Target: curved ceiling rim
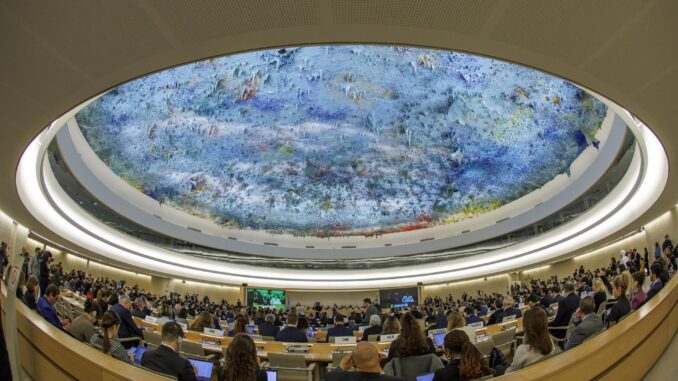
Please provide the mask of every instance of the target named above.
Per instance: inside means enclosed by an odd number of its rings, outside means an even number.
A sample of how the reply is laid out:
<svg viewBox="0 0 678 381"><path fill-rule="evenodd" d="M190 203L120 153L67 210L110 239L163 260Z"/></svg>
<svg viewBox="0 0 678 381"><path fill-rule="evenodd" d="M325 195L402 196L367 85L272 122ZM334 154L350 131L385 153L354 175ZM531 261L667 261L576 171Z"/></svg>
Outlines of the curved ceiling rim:
<svg viewBox="0 0 678 381"><path fill-rule="evenodd" d="M659 166L662 173L660 174L656 173L662 178L659 180L660 184L663 180L663 183L658 185L651 189L659 190L659 194L663 190L663 186L666 182L668 171L668 163L664 154L660 152L659 158L664 160L659 164L664 164ZM447 280L464 279L482 275L482 273L474 274L459 274L455 277L452 277L449 272L445 274L445 279L439 280L442 282ZM285 282L286 285L290 287L306 287L310 288L319 287L321 284L296 284L288 282ZM400 284L412 284L420 279L418 278L413 278L411 274L409 274L410 278L405 278L405 280L398 283ZM649 201L649 205L652 205L659 195L660 194L649 195L645 194L646 202ZM323 284L323 288L343 287L345 285L335 284ZM185 277L188 279L196 279L200 280L205 278L196 278L195 275L189 275ZM658 139L651 132L647 131L650 137L655 139L659 143ZM19 180L16 184L20 185L22 180L19 175ZM489 269L484 269L485 272L490 272L495 270ZM543 258L538 258L537 261L541 261L546 260ZM115 261L119 261L121 259L111 258ZM216 279L217 282L224 282L220 279ZM230 283L238 283L240 280L236 281ZM276 286L280 286L281 284L277 282ZM661 151L661 145L659 145L659 151ZM389 285L393 285L393 282L389 282ZM248 281L252 282L251 278L244 281L250 280ZM632 219L625 219L628 221L632 221ZM379 286L379 284L372 284L375 286ZM595 242L599 241L599 239L592 241ZM611 234L607 234L605 237L609 236ZM137 263L133 266L139 266ZM526 266L526 264L522 264L522 266ZM30 148L36 148L35 146ZM644 179L647 176L643 176ZM355 281L353 278L351 281ZM258 283L255 280L254 283ZM376 281L370 281L373 283ZM517 265L521 264L516 263ZM627 114L627 118L629 117ZM157 270L157 268L153 270ZM478 268L474 267L476 269Z"/></svg>
<svg viewBox="0 0 678 381"><path fill-rule="evenodd" d="M444 235L438 230L421 229L420 234L425 240L415 236L410 242L394 243L386 247L384 243L397 241L397 233L375 246L373 242L360 245L366 239L357 239L353 242L337 242L335 247L308 247L309 243L300 241L300 247L290 246L278 242L275 237L259 242L244 240L235 232L226 231L221 236L201 231L195 231L187 221L173 221L159 213L165 206L156 211L146 210L144 206L137 206L131 197L150 199L118 178L98 157L80 133L76 122L71 118L64 126L60 126L56 137L64 161L80 184L97 199L125 218L162 234L200 245L230 252L270 257L300 259L320 259L330 253L336 259L377 258L414 255L440 251L473 244L497 236L503 235L534 223L556 212L584 194L603 176L618 154L628 127L624 121L612 110L608 108L608 115L603 123L608 130L608 134L590 163L584 168L579 168L576 176L554 195L549 198L543 199L544 191L536 200L529 200L531 193L515 201L529 202L520 211L508 216L497 216L494 223L482 223L476 227L450 225L448 234ZM423 242L430 241L429 237L435 237L435 248L424 248ZM555 188L547 183L539 191ZM280 246L265 246L273 241ZM466 225L472 224L474 219L469 219ZM459 235L460 230L467 232Z"/></svg>

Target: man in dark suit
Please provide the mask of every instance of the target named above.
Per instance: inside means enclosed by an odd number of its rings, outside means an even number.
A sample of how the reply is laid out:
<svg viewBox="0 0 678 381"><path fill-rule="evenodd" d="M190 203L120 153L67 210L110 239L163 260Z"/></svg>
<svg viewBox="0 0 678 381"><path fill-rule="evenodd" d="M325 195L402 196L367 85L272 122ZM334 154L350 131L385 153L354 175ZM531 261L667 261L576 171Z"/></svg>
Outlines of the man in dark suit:
<svg viewBox="0 0 678 381"><path fill-rule="evenodd" d="M576 313L572 315L571 324L576 325L569 338L564 350L568 350L577 346L590 337L595 333L603 328L603 323L601 317L595 314L595 302L593 298L588 296L581 299L580 306Z"/></svg>
<svg viewBox="0 0 678 381"><path fill-rule="evenodd" d="M265 321L258 325L260 335L263 336L271 337L275 338L280 330L278 326L275 325L275 317L272 313L265 316Z"/></svg>
<svg viewBox="0 0 678 381"><path fill-rule="evenodd" d="M515 302L512 296L506 296L503 301L503 311L501 315L498 319L497 323L503 322L503 319L512 316L516 319L521 318L522 314L520 310L514 306Z"/></svg>
<svg viewBox="0 0 678 381"><path fill-rule="evenodd" d="M554 303L558 303L565 298L560 294L561 292L561 288L557 285L555 285L551 287L551 294L553 302Z"/></svg>
<svg viewBox="0 0 678 381"><path fill-rule="evenodd" d="M161 336L161 343L157 349L147 351L142 355L141 366L149 369L175 377L180 381L195 381L197 378L197 371L188 360L181 357L177 353L180 346L179 342L183 339L183 330L177 323L169 321L163 325Z"/></svg>
<svg viewBox="0 0 678 381"><path fill-rule="evenodd" d="M118 332L118 338L143 337L143 330L135 325L131 312L131 302L129 296L125 295L120 295L118 303L110 308L120 319L120 326ZM137 342L131 341L127 341L122 343L125 348L128 349L138 344Z"/></svg>
<svg viewBox="0 0 678 381"><path fill-rule="evenodd" d="M298 321L298 317L297 313L292 311L287 314L287 327L277 333L276 337L276 341L288 342L307 343L308 339L305 333L300 330L296 327Z"/></svg>
<svg viewBox="0 0 678 381"><path fill-rule="evenodd" d="M558 302L558 310L554 319L549 325L552 327L561 327L568 326L572 315L579 307L580 303L580 298L576 294L574 284L570 281L566 281L564 287L565 297ZM566 334L566 329L559 329L557 330L551 330L550 333L555 337L560 338L564 338Z"/></svg>
<svg viewBox="0 0 678 381"><path fill-rule="evenodd" d="M345 326L345 317L341 315L337 315L335 318L335 326L329 329L328 330L327 340L330 342L330 337L347 337L345 336L353 337L353 330L349 327Z"/></svg>
<svg viewBox="0 0 678 381"><path fill-rule="evenodd" d="M475 323L483 323L485 322L481 319L483 318L478 317L474 308L475 307L468 306L464 309L465 319L467 325ZM435 327L438 328L447 328L445 327Z"/></svg>
<svg viewBox="0 0 678 381"><path fill-rule="evenodd" d="M501 322L501 317L503 313L503 303L501 298L497 298L495 301L495 307L497 308L490 316L488 320L488 325L499 323Z"/></svg>
<svg viewBox="0 0 678 381"><path fill-rule="evenodd" d="M647 293L646 301L649 300L659 292L663 287L663 283L660 277L663 270L663 266L658 262L654 262L650 268L650 278L652 282L650 288Z"/></svg>
<svg viewBox="0 0 678 381"><path fill-rule="evenodd" d="M541 299L539 300L539 304L541 304L545 309L550 307L551 304L554 303L553 299L550 294L549 291L550 291L548 288L544 287L545 288L541 288Z"/></svg>
<svg viewBox="0 0 678 381"><path fill-rule="evenodd" d="M43 255L40 260L40 274L39 283L41 296L44 295L46 289L49 283L50 275L50 267L49 265L53 260L51 252L47 251L43 253Z"/></svg>
<svg viewBox="0 0 678 381"><path fill-rule="evenodd" d="M360 341L368 341L370 335L377 335L381 334L382 330L381 323L381 318L377 315L370 315L370 326L363 331L363 335Z"/></svg>
<svg viewBox="0 0 678 381"><path fill-rule="evenodd" d="M344 357L336 370L327 374L326 381L361 381L365 380L380 381L404 381L399 377L395 377L382 374L382 370L380 366L380 357L376 347L366 342L359 342L356 346L352 353ZM355 372L348 372L351 367L355 368Z"/></svg>

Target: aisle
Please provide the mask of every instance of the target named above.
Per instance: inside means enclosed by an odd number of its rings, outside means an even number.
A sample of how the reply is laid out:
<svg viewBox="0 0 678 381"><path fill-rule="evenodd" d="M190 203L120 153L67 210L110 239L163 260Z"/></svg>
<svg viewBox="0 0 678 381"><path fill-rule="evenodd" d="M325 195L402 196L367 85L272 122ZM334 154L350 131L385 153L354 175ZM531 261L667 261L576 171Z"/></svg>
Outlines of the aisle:
<svg viewBox="0 0 678 381"><path fill-rule="evenodd" d="M678 373L678 363L675 358L678 358L678 332L674 337L672 341L659 359L644 378L643 381L664 381L674 379Z"/></svg>

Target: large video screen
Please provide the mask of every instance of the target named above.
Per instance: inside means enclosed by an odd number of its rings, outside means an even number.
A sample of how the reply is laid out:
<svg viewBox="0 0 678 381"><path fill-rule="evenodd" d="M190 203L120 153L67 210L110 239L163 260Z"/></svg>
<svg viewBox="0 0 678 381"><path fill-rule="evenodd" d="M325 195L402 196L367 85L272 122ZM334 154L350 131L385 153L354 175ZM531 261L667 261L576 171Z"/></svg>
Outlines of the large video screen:
<svg viewBox="0 0 678 381"><path fill-rule="evenodd" d="M413 288L395 289L390 289L380 290L380 303L382 307L391 308L400 308L418 304L418 287L411 287Z"/></svg>
<svg viewBox="0 0 678 381"><path fill-rule="evenodd" d="M286 306L286 292L282 290L259 289L253 288L247 288L247 305L257 307L284 309Z"/></svg>

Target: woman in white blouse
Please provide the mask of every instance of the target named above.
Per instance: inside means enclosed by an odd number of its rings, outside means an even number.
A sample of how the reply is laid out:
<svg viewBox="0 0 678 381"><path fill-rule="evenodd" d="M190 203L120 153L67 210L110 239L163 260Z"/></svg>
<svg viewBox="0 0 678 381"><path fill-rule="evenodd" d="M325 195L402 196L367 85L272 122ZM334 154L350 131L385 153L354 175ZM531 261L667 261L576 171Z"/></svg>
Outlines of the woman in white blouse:
<svg viewBox="0 0 678 381"><path fill-rule="evenodd" d="M548 332L548 322L546 313L541 307L533 307L525 312L523 319L524 336L523 343L517 347L512 363L506 371L507 373L519 370L549 355L556 353L559 349L553 342Z"/></svg>

